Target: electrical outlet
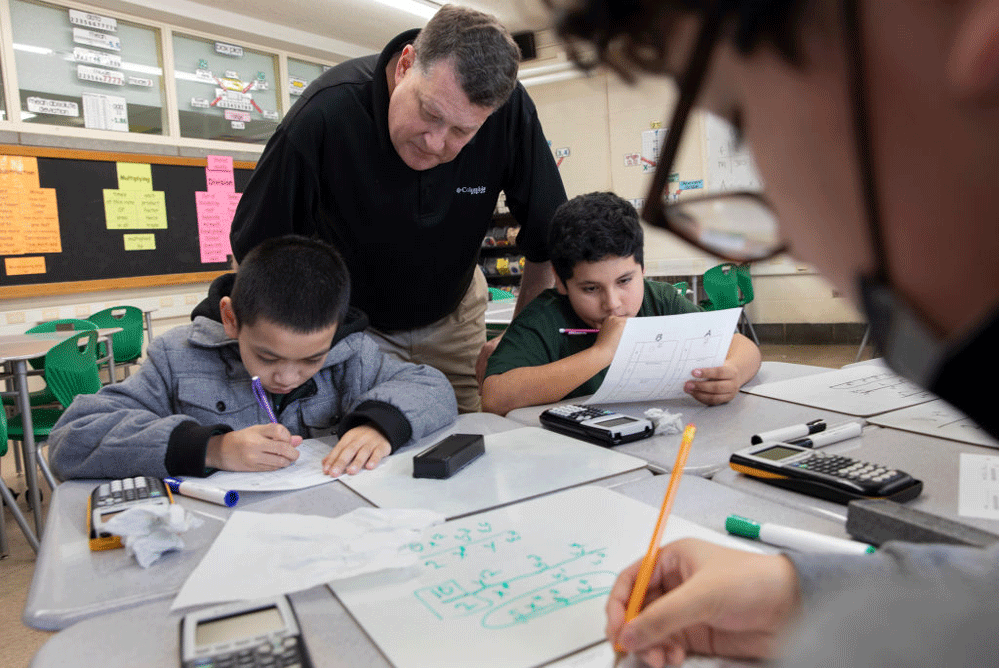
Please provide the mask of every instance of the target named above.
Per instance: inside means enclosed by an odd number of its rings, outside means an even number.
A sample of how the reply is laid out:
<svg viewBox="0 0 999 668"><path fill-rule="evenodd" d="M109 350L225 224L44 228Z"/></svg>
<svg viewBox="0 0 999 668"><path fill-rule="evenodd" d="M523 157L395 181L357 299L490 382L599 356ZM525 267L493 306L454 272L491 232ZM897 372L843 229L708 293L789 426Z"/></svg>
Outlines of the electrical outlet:
<svg viewBox="0 0 999 668"><path fill-rule="evenodd" d="M174 306L174 299L171 297L164 297L159 299L159 303L160 307L164 307L165 308Z"/></svg>
<svg viewBox="0 0 999 668"><path fill-rule="evenodd" d="M60 313L59 309L46 309L42 311L42 320L44 321L55 320L60 318Z"/></svg>
<svg viewBox="0 0 999 668"><path fill-rule="evenodd" d="M91 311L89 305L77 305L75 308L75 317L84 319L90 315Z"/></svg>
<svg viewBox="0 0 999 668"><path fill-rule="evenodd" d="M199 303L199 295L195 294L187 294L185 297L185 304L190 305Z"/></svg>
<svg viewBox="0 0 999 668"><path fill-rule="evenodd" d="M6 314L6 322L8 325L25 323L26 317L24 311L20 312L10 312Z"/></svg>

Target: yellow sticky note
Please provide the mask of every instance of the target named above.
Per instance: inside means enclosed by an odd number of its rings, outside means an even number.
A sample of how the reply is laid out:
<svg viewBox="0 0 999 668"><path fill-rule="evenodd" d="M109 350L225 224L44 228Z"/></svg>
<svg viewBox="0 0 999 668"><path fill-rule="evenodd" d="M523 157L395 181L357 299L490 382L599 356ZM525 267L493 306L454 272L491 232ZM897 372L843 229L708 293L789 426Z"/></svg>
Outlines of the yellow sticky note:
<svg viewBox="0 0 999 668"><path fill-rule="evenodd" d="M45 259L42 255L37 257L27 257L5 258L5 264L6 272L7 276L33 274L42 274L46 273Z"/></svg>
<svg viewBox="0 0 999 668"><path fill-rule="evenodd" d="M153 189L151 172L151 165L147 163L132 163L118 162L117 167L119 189L124 190L135 190L150 191Z"/></svg>
<svg viewBox="0 0 999 668"><path fill-rule="evenodd" d="M103 191L107 229L134 229L143 227L139 219L140 217L136 196L138 193L121 190L105 189Z"/></svg>
<svg viewBox="0 0 999 668"><path fill-rule="evenodd" d="M167 221L165 203L165 193L161 191L138 193L138 207L141 224L136 227L159 229L167 229Z"/></svg>
<svg viewBox="0 0 999 668"><path fill-rule="evenodd" d="M156 246L154 233L147 234L123 234L124 250L128 251L151 250L155 250Z"/></svg>

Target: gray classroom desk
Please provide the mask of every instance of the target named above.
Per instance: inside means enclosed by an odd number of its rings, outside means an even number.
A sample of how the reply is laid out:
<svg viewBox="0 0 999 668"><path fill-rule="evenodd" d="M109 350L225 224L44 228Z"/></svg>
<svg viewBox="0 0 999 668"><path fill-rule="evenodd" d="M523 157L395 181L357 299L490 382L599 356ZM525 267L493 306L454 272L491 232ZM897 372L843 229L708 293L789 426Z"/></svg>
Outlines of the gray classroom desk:
<svg viewBox="0 0 999 668"><path fill-rule="evenodd" d="M731 402L717 406L706 406L691 397L648 403L624 403L603 405L607 409L639 417L650 407L662 408L670 413L681 413L683 423L694 423L698 428L685 470L686 473L710 478L728 465L728 459L732 452L749 446L752 434L822 418L832 425L848 421L852 417L831 411L817 409L741 392ZM679 448L681 436L677 434L656 436L616 447L618 451L648 460L651 469L657 472L668 472L672 470ZM769 382L804 376L830 370L820 367L784 363L764 362L757 377ZM550 406L581 402L586 396L553 404L515 409L506 416L510 419L528 426L540 426L539 415Z"/></svg>
<svg viewBox="0 0 999 668"><path fill-rule="evenodd" d="M860 438L828 446L822 450L832 454L842 454L853 458L896 467L923 481L924 487L920 496L905 505L942 516L999 534L999 520L958 516L960 453L995 455L996 449L888 428L866 425ZM847 512L846 506L771 486L727 468L714 476L713 481L770 501L794 507L817 516L845 520Z"/></svg>
<svg viewBox="0 0 999 668"><path fill-rule="evenodd" d="M122 550L91 552L88 545L85 519L88 495L100 481L65 481L54 490L46 526L22 618L27 626L43 630L58 630L87 618L173 597L207 551L232 511L224 507L177 495L176 500L203 520L202 526L184 534L186 549L165 555L148 569L143 569ZM345 485L335 482L289 493L243 493L236 509L260 512L286 512L336 517L355 509L372 505ZM477 413L460 416L452 425L413 444L412 449L425 447L454 432L496 433L520 427L517 423L492 414ZM607 487L638 481L653 476L647 469L640 469L595 482Z"/></svg>
<svg viewBox="0 0 999 668"><path fill-rule="evenodd" d="M179 665L179 624L183 612L169 612L169 601L161 600L134 608L85 620L57 634L47 641L33 659L31 668L82 668L97 665L123 665L127 662L141 662L147 666ZM315 668L388 668L392 666L327 587L317 587L290 595ZM844 535L836 524L764 501L695 476L687 476L680 485L673 512L688 519L716 526L716 518L738 506L771 519L838 536ZM618 486L617 491L655 507L660 505L669 476L656 476ZM698 668L723 668L756 664L722 660L698 660ZM637 668L639 663L630 658L620 664L621 668Z"/></svg>

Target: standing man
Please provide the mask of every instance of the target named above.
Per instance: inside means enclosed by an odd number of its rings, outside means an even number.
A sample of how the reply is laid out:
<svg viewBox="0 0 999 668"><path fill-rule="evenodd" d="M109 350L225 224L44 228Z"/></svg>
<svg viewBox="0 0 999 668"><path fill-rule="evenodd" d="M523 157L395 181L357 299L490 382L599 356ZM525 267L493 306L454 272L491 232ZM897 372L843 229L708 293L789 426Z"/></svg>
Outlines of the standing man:
<svg viewBox="0 0 999 668"><path fill-rule="evenodd" d="M236 211L230 238L237 262L261 240L291 232L331 241L342 254L352 275L352 304L369 314L372 334L384 349L408 361L430 364L444 372L454 387L461 412L477 411L480 405L475 370L478 357L486 358L494 345L486 346L484 316L488 290L476 260L501 190L521 230L516 243L527 259L516 310L552 283L546 248L548 222L566 195L532 101L516 79L521 53L509 33L494 17L474 10L446 5L420 30L406 31L391 41L379 55L350 60L329 70L311 84L271 137Z"/></svg>

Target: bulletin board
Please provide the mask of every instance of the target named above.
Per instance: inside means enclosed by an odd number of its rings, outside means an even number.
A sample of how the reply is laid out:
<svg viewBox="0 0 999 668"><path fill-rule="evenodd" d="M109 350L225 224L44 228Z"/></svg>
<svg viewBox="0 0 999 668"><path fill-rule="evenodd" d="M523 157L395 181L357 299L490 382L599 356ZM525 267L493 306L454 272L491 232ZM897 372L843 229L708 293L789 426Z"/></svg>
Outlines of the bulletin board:
<svg viewBox="0 0 999 668"><path fill-rule="evenodd" d="M239 195L244 190L255 165L222 155L192 158L0 145L0 299L166 285L206 282L229 270L228 230Z"/></svg>

